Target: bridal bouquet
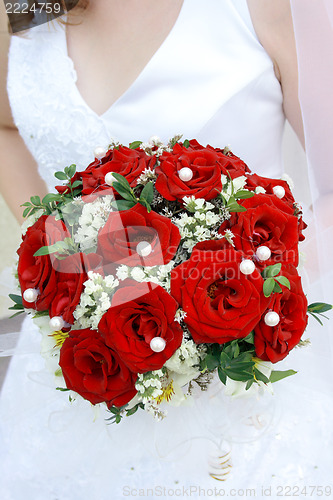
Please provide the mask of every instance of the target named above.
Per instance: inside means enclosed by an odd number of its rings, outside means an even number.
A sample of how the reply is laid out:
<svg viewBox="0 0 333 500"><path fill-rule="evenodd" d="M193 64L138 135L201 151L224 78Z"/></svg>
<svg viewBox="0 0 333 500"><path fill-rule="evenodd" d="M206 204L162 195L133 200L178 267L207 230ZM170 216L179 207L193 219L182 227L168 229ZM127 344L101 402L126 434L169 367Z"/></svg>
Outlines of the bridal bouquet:
<svg viewBox="0 0 333 500"><path fill-rule="evenodd" d="M252 391L293 374L294 370L278 371L272 367L288 355L291 349L300 344L310 313L316 317L332 307L319 302L308 306L297 270L299 261L298 242L304 239L302 214L286 181L267 178L252 173L245 163L227 148L204 147L195 140L181 142L179 135L165 145L156 137L146 143L134 142L128 147L114 143L106 150L97 147L94 161L83 171L77 172L74 164L54 176L64 183L41 200L37 195L24 205L25 227L20 247L17 273L23 297L12 295L15 310L31 309L43 335L42 351L57 378L59 390L70 391L70 399L80 396L94 404L105 403L115 423L141 407L158 418L164 417L167 404L180 404L201 390L205 390L217 375L229 393Z"/></svg>

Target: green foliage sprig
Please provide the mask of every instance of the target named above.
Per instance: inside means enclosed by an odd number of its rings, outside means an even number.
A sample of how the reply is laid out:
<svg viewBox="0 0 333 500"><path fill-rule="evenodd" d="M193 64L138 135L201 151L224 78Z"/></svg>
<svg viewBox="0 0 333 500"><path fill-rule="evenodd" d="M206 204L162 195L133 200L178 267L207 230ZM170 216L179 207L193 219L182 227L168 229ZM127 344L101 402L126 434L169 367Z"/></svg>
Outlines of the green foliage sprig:
<svg viewBox="0 0 333 500"><path fill-rule="evenodd" d="M74 197L78 196L81 192L82 180L77 180L72 183L71 180L76 171L76 165L73 164L68 167L65 167L64 171L55 172L55 177L60 180L67 181L67 189L64 194L56 193L50 193L45 196L41 200L39 196L32 196L29 202L25 202L20 206L24 207L23 216L24 218L32 215L41 209L45 215L51 215L58 211L67 204L72 201Z"/></svg>
<svg viewBox="0 0 333 500"><path fill-rule="evenodd" d="M262 271L262 277L264 278L263 291L265 297L269 297L273 293L282 293L281 285L287 287L290 291L290 281L286 277L282 276L278 276L280 272L282 267L281 263L268 266Z"/></svg>
<svg viewBox="0 0 333 500"><path fill-rule="evenodd" d="M136 404L136 405L129 409L126 409L128 405L125 405L121 407L112 406L107 410L113 414L108 418L104 420L108 421L111 424L116 423L120 423L123 417L126 416L130 416L134 414L139 408L144 409L144 403L140 402Z"/></svg>
<svg viewBox="0 0 333 500"><path fill-rule="evenodd" d="M308 305L307 312L313 317L323 326L323 322L321 321L320 317L322 317L326 319L330 319L328 317L323 314L323 313L333 309L333 306L330 304L318 302Z"/></svg>
<svg viewBox="0 0 333 500"><path fill-rule="evenodd" d="M131 188L131 187L127 180L120 174L112 172L112 176L116 179L113 183L112 186L123 199L112 202L112 207L118 210L125 210L129 209L133 207L138 203L142 205L147 209L148 213L151 211L151 204L153 200L154 196L154 187L152 182L148 182L141 191L140 196L137 196L137 191L142 188L139 184L136 188Z"/></svg>
<svg viewBox="0 0 333 500"><path fill-rule="evenodd" d="M269 379L257 368L255 359L254 334L252 331L248 336L243 339L237 339L224 344L211 344L208 348L206 357L201 362L200 367L201 371L213 371L217 369L219 378L223 384L226 384L227 377L235 381L246 382L246 390L250 389L253 383L260 381L266 384L275 382L296 373L294 370L280 371L272 371Z"/></svg>

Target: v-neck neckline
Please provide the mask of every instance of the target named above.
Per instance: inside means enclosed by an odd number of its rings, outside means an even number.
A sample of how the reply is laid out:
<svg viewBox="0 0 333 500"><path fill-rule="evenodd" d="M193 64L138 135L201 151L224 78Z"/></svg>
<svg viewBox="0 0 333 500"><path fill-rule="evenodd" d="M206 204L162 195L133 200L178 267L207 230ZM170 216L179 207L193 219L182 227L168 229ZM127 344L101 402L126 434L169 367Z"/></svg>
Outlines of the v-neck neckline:
<svg viewBox="0 0 333 500"><path fill-rule="evenodd" d="M83 105L95 116L101 120L110 114L131 92L143 78L160 54L165 48L178 30L184 16L185 7L187 0L183 0L180 10L176 19L168 34L148 61L143 67L137 76L124 92L103 112L100 114L93 110L81 93L77 85L77 75L74 62L69 54L68 49L66 26L65 24L61 30L63 38L63 43L65 56L70 62L73 69L72 73L72 81L75 93ZM63 17L66 21L66 16Z"/></svg>

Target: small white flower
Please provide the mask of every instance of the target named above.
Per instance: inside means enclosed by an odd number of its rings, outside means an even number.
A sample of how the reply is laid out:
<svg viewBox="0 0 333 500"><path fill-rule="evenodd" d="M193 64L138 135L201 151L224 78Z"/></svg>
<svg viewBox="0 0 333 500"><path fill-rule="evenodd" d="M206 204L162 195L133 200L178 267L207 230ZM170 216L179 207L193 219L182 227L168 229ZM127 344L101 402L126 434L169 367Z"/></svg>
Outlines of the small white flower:
<svg viewBox="0 0 333 500"><path fill-rule="evenodd" d="M266 191L263 187L259 186L258 185L255 189L255 193L258 194L262 194L266 193Z"/></svg>
<svg viewBox="0 0 333 500"><path fill-rule="evenodd" d="M116 271L117 278L122 281L128 278L129 276L129 269L127 266L123 265L122 265L118 267Z"/></svg>
<svg viewBox="0 0 333 500"><path fill-rule="evenodd" d="M144 271L143 270L143 269L137 266L138 267L134 267L131 271L131 277L135 280L140 282L145 279L146 276Z"/></svg>

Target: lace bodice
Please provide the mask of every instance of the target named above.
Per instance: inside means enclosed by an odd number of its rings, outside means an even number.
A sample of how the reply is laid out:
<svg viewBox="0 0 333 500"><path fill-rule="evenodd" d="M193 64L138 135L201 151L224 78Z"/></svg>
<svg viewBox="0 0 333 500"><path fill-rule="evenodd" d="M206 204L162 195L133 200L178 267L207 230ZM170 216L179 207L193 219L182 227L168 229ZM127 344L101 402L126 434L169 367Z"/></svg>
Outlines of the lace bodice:
<svg viewBox="0 0 333 500"><path fill-rule="evenodd" d="M275 77L272 62L255 36L245 0L205 0L184 0L180 14L169 35L128 90L101 117L91 110L80 94L76 84L77 77L73 63L67 52L65 27L57 22L33 28L26 37L13 37L10 49L8 79L8 92L15 122L25 142L38 164L40 174L51 188L54 184L53 172L74 162L82 170L92 161L94 148L98 145L107 146L113 137L126 145L133 140L148 140L151 135L158 135L165 141L180 132L186 138L196 138L203 143L221 147L230 144L235 153L247 161L253 170L273 176L279 176L281 169L281 139L284 121L281 88Z"/></svg>

